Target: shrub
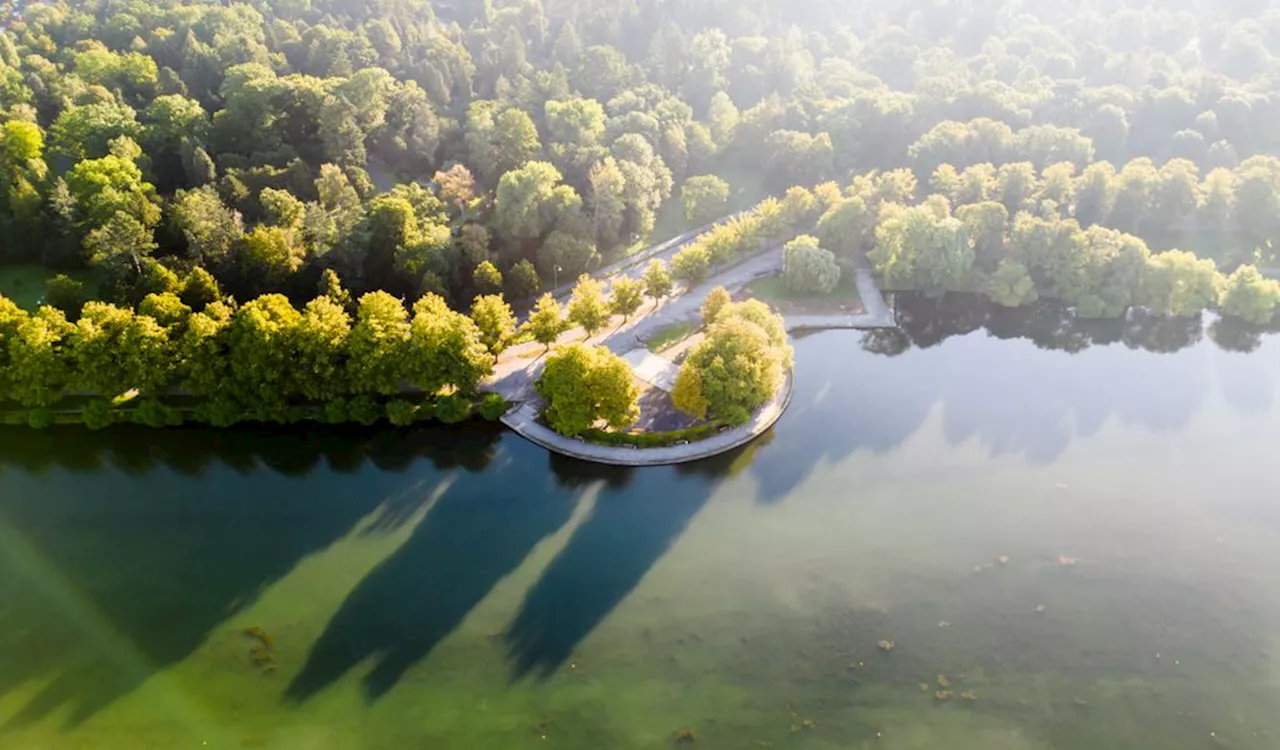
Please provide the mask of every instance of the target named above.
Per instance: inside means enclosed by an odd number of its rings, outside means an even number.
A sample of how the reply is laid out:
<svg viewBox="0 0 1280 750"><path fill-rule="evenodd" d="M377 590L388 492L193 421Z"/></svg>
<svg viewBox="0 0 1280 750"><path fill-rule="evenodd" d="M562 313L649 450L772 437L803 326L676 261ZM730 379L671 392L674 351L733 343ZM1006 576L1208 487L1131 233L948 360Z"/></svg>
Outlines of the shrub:
<svg viewBox="0 0 1280 750"><path fill-rule="evenodd" d="M435 405L436 417L445 424L456 424L464 421L470 417L473 405L470 400L456 394L449 394L437 399Z"/></svg>
<svg viewBox="0 0 1280 750"><path fill-rule="evenodd" d="M52 425L54 421L52 409L44 407L30 409L27 413L27 423L31 428L38 429L44 429Z"/></svg>
<svg viewBox="0 0 1280 750"><path fill-rule="evenodd" d="M481 400L478 410L482 418L488 421L493 422L498 420L510 409L510 404L500 395L496 393L486 393Z"/></svg>
<svg viewBox="0 0 1280 750"><path fill-rule="evenodd" d="M393 425L400 426L406 426L412 424L416 419L417 406L411 402L401 399L396 399L387 403L386 408L386 415L388 419Z"/></svg>
<svg viewBox="0 0 1280 750"><path fill-rule="evenodd" d="M104 429L114 423L116 414L110 401L105 399L93 399L86 406L82 415L84 425L91 430L97 430Z"/></svg>

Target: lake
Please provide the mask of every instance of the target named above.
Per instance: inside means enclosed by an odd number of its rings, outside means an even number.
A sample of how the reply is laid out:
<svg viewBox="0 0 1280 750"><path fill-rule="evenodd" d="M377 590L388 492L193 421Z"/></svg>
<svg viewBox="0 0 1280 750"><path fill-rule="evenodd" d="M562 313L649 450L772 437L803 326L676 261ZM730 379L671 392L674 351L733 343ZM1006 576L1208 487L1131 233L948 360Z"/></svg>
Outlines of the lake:
<svg viewBox="0 0 1280 750"><path fill-rule="evenodd" d="M1051 307L1001 314L963 300L900 300L901 332L823 332L796 341L796 393L788 414L757 444L716 460L675 468L614 470L559 459L495 427L393 430L278 428L0 432L0 748L300 748L616 749L673 747L686 729L695 748L952 748L962 750L1276 748L1280 738L1280 483L1277 479L1279 339L1268 333L1145 318L1084 325Z"/></svg>

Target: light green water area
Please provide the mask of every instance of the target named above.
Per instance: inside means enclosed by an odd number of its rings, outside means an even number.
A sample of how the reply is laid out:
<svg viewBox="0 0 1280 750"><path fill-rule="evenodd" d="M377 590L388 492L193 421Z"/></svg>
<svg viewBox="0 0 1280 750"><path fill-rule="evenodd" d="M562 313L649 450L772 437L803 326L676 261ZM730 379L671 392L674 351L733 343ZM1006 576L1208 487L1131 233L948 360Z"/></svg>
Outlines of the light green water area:
<svg viewBox="0 0 1280 750"><path fill-rule="evenodd" d="M510 434L485 428L395 431L286 428L0 432L0 749L217 748L629 749L634 748L948 748L958 750L1280 748L1280 423L1275 406L1280 340L1263 334L1225 349L1195 325L1120 323L1111 331L1079 329L1047 315L1031 321L955 314L903 309L903 334L829 332L796 341L797 393L789 411L766 439L731 456L686 467L615 471L558 459Z"/></svg>

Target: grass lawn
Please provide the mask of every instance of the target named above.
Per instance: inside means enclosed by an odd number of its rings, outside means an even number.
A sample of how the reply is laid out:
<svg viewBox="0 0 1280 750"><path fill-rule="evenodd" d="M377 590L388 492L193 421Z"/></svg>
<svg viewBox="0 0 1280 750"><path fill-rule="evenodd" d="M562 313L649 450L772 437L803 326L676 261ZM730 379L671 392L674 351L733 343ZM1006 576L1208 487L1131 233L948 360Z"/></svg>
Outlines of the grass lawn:
<svg viewBox="0 0 1280 750"><path fill-rule="evenodd" d="M22 264L10 266L0 266L0 295L8 298L23 309L34 312L45 295L45 282L55 276L57 272L37 264ZM73 272L68 275L85 283L86 291L90 298L96 297L97 285L93 275L88 272Z"/></svg>
<svg viewBox="0 0 1280 750"><path fill-rule="evenodd" d="M836 311L845 312L857 312L863 309L853 273L845 273L834 291L828 295L818 295L795 292L786 287L780 275L765 277L750 284L744 291L744 296L755 298L770 303L784 313L815 313Z"/></svg>
<svg viewBox="0 0 1280 750"><path fill-rule="evenodd" d="M652 352L658 353L693 333L699 326L694 323L677 323L657 331L646 343L646 347Z"/></svg>

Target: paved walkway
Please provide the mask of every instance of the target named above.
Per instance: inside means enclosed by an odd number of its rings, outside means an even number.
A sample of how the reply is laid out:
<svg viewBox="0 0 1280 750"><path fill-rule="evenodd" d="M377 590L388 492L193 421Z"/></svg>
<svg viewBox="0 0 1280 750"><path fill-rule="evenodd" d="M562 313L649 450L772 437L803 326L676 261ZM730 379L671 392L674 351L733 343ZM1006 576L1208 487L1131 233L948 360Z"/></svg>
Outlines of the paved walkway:
<svg viewBox="0 0 1280 750"><path fill-rule="evenodd" d="M673 392L678 368L675 364L666 359L643 348L637 348L622 356L631 366L636 377L654 386L667 393Z"/></svg>
<svg viewBox="0 0 1280 750"><path fill-rule="evenodd" d="M751 421L744 425L724 431L712 437L697 442L663 448L644 449L597 445L574 438L567 438L538 423L539 408L536 403L526 403L505 414L500 421L521 436L549 450L581 460L611 465L636 467L681 464L709 458L734 449L751 442L773 426L787 408L793 392L793 379L789 375L774 399L756 412Z"/></svg>
<svg viewBox="0 0 1280 750"><path fill-rule="evenodd" d="M862 313L852 315L846 314L787 315L785 319L787 330L830 329L869 329L895 327L893 312L888 308L869 268L860 266L855 269L855 280L864 309Z"/></svg>

